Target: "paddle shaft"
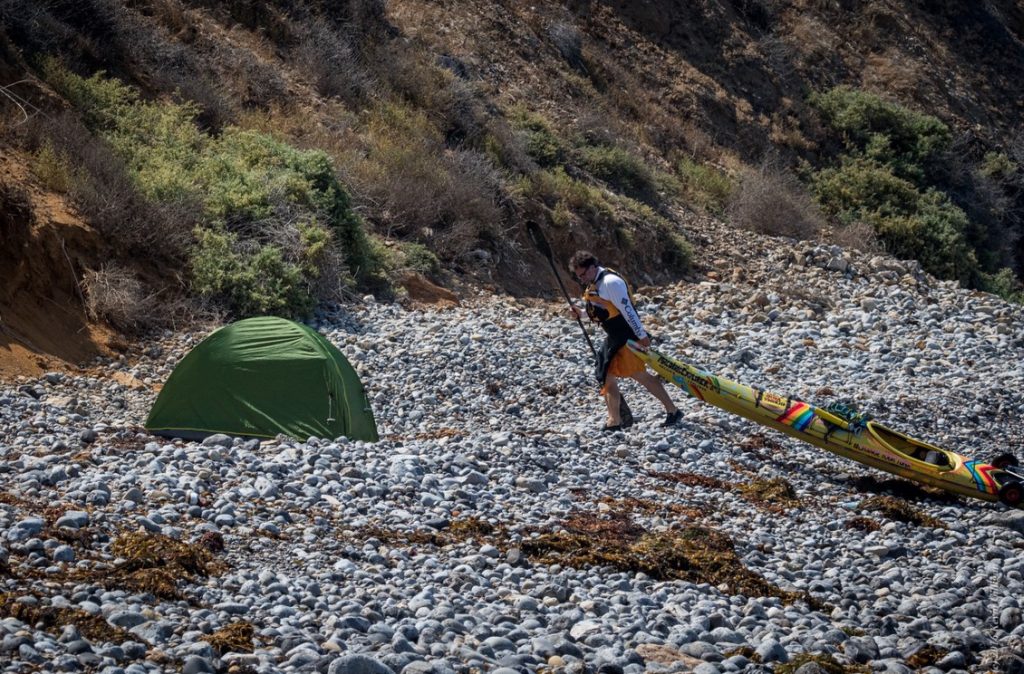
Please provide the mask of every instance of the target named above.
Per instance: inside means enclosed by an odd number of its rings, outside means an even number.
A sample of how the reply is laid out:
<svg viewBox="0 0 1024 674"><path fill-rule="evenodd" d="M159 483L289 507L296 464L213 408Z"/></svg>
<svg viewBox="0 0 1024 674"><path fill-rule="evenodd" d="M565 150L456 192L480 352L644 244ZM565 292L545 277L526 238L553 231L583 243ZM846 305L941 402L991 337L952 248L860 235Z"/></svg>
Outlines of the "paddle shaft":
<svg viewBox="0 0 1024 674"><path fill-rule="evenodd" d="M570 308L575 309L572 300L559 275L556 267L551 257L548 257L549 264L561 290L568 303ZM574 310L573 313L587 343L591 351L595 358L597 357L597 351L583 323L579 314Z"/></svg>

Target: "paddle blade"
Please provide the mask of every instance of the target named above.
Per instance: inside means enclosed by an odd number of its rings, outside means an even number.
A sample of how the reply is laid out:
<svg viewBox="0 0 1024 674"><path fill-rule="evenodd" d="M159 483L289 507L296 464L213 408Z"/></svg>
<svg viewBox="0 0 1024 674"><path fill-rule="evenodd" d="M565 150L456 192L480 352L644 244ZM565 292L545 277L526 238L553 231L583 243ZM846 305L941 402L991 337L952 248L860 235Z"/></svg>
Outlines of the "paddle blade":
<svg viewBox="0 0 1024 674"><path fill-rule="evenodd" d="M539 252L549 259L553 258L552 250L540 226L536 221L528 220L525 225L530 238Z"/></svg>

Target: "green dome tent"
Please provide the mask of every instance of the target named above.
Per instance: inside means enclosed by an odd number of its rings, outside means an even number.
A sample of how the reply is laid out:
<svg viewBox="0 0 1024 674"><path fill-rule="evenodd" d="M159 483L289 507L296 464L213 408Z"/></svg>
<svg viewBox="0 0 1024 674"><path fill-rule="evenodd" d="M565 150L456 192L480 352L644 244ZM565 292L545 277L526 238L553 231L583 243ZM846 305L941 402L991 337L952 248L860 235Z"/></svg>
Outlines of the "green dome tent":
<svg viewBox="0 0 1024 674"><path fill-rule="evenodd" d="M378 441L376 425L362 385L355 371L338 349L319 333L301 324L275 317L257 317L240 321L215 331L185 356L172 373L151 409L144 428L157 435L196 439L217 433L253 437L273 437L282 433L303 441L310 437L333 438L341 436L367 441Z"/></svg>

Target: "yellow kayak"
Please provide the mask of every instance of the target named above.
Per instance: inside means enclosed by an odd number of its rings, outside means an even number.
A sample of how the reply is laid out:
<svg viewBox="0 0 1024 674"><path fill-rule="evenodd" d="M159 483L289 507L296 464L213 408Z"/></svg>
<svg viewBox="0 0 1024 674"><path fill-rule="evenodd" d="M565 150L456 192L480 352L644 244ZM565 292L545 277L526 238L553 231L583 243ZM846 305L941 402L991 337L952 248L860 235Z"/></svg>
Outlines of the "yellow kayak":
<svg viewBox="0 0 1024 674"><path fill-rule="evenodd" d="M1017 508L1024 498L1024 477L1013 468L1016 462L1011 455L1002 456L990 463L970 459L955 452L914 439L867 418L847 411L821 408L799 400L721 378L682 361L664 355L651 348L645 349L631 340L627 346L661 377L683 389L688 395L841 456L896 475L957 494L988 501L999 501Z"/></svg>

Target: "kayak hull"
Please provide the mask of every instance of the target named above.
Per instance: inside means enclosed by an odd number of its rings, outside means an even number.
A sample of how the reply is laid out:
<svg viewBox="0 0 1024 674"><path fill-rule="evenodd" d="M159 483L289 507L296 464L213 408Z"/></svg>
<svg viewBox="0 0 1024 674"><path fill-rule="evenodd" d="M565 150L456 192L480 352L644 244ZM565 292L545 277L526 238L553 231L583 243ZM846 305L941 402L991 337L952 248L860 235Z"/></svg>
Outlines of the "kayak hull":
<svg viewBox="0 0 1024 674"><path fill-rule="evenodd" d="M742 384L711 374L685 362L631 342L628 347L664 380L678 386L690 396L848 459L914 481L967 497L989 501L999 501L1002 486L1017 479L1013 475L988 463L970 459L959 454L909 437L874 421L851 421L827 410L796 399Z"/></svg>

